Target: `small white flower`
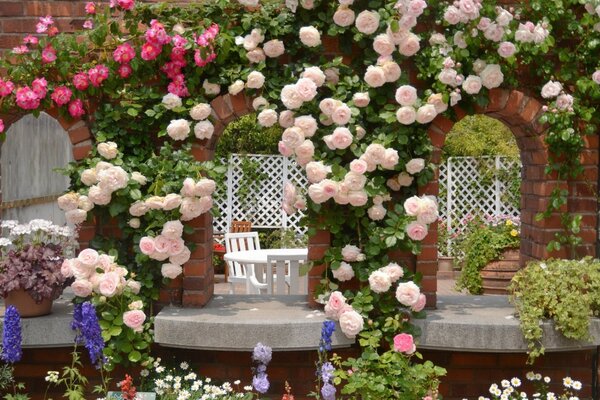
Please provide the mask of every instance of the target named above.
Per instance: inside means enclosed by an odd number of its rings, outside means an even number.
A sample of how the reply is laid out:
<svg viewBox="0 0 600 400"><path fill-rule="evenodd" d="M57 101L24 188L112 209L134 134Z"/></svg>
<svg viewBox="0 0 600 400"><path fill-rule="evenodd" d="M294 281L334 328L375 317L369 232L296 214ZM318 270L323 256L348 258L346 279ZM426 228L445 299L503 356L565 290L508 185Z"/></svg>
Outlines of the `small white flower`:
<svg viewBox="0 0 600 400"><path fill-rule="evenodd" d="M507 380L505 379L501 381L501 386L505 388L509 387L510 386L510 382Z"/></svg>
<svg viewBox="0 0 600 400"><path fill-rule="evenodd" d="M189 364L185 361L180 363L180 368L184 370L187 370L189 368Z"/></svg>
<svg viewBox="0 0 600 400"><path fill-rule="evenodd" d="M582 386L582 383L579 381L573 381L571 388L575 390L581 390Z"/></svg>
<svg viewBox="0 0 600 400"><path fill-rule="evenodd" d="M513 377L510 382L513 387L519 387L521 384L521 380L515 377Z"/></svg>

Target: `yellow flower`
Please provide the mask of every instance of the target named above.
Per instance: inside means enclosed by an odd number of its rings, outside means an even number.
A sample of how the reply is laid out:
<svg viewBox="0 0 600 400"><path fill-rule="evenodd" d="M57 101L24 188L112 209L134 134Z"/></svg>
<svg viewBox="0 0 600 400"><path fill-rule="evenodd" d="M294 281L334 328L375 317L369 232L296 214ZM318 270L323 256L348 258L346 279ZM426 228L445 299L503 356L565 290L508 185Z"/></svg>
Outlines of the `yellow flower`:
<svg viewBox="0 0 600 400"><path fill-rule="evenodd" d="M514 223L510 220L506 220L505 224L507 225L505 226L512 226L513 224ZM514 234L513 236L515 236Z"/></svg>
<svg viewBox="0 0 600 400"><path fill-rule="evenodd" d="M510 235L514 237L518 236L519 232L516 230L514 229L510 231Z"/></svg>

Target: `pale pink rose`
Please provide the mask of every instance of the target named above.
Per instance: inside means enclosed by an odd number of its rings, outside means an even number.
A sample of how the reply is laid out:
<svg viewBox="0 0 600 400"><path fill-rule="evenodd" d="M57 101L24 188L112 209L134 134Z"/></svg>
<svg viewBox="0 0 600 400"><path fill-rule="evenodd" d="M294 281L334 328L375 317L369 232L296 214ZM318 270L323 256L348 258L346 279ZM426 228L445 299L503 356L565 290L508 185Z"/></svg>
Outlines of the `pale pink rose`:
<svg viewBox="0 0 600 400"><path fill-rule="evenodd" d="M485 68L481 71L480 76L482 79L483 86L489 89L492 89L500 86L504 80L504 76L501 70L500 65L496 64L490 64L485 66Z"/></svg>
<svg viewBox="0 0 600 400"><path fill-rule="evenodd" d="M204 120L210 116L212 109L210 105L206 103L200 103L196 105L190 110L190 117L195 120L197 121Z"/></svg>
<svg viewBox="0 0 600 400"><path fill-rule="evenodd" d="M366 134L366 130L363 127L359 126L355 126L355 138L358 140L362 139L365 135Z"/></svg>
<svg viewBox="0 0 600 400"><path fill-rule="evenodd" d="M335 109L331 115L333 122L337 125L346 125L349 121L352 115L352 113L350 109L347 105L342 103L342 104L335 108Z"/></svg>
<svg viewBox="0 0 600 400"><path fill-rule="evenodd" d="M556 107L560 110L566 110L572 107L573 105L573 98L571 95L567 94L562 94L557 97L556 103Z"/></svg>
<svg viewBox="0 0 600 400"><path fill-rule="evenodd" d="M331 136L331 140L334 148L339 149L345 149L351 145L353 140L352 135L348 128L343 127L339 127L334 130Z"/></svg>
<svg viewBox="0 0 600 400"><path fill-rule="evenodd" d="M341 102L331 98L327 98L320 101L319 107L322 113L328 116L330 116L341 103Z"/></svg>
<svg viewBox="0 0 600 400"><path fill-rule="evenodd" d="M339 69L335 67L331 67L326 69L325 69L324 73L326 77L326 83L328 83L332 85L337 85L339 82Z"/></svg>
<svg viewBox="0 0 600 400"><path fill-rule="evenodd" d="M76 296L84 298L90 296L92 293L93 287L91 282L87 280L83 279L77 279L71 284L71 288Z"/></svg>
<svg viewBox="0 0 600 400"><path fill-rule="evenodd" d="M395 82L400 78L401 74L401 69L399 65L395 62L393 61L387 61L389 62L385 62L380 66L383 68L385 76L387 82Z"/></svg>
<svg viewBox="0 0 600 400"><path fill-rule="evenodd" d="M422 199L417 196L413 196L405 200L404 205L404 209L405 211L408 216L417 216L419 213L421 205L421 200Z"/></svg>
<svg viewBox="0 0 600 400"><path fill-rule="evenodd" d="M140 228L141 222L139 218L131 218L128 222L128 224L131 228L136 229Z"/></svg>
<svg viewBox="0 0 600 400"><path fill-rule="evenodd" d="M103 273L100 278L98 286L98 289L101 295L108 297L111 297L117 294L118 288L121 281L121 278L118 273L114 272Z"/></svg>
<svg viewBox="0 0 600 400"><path fill-rule="evenodd" d="M180 141L184 140L188 137L191 130L190 128L190 124L187 120L183 119L178 119L176 120L172 120L167 127L167 134L174 140Z"/></svg>
<svg viewBox="0 0 600 400"><path fill-rule="evenodd" d="M135 332L139 333L143 331L143 325L146 319L146 315L143 311L138 309L139 310L132 310L124 312L123 317L123 322L126 326L130 328Z"/></svg>
<svg viewBox="0 0 600 400"><path fill-rule="evenodd" d="M402 188L401 187L398 182L397 179L393 178L391 178L386 181L386 185L393 191L398 191Z"/></svg>
<svg viewBox="0 0 600 400"><path fill-rule="evenodd" d="M110 168L113 167L113 164L103 161L101 161L97 163L95 167L96 173L98 173L102 171Z"/></svg>
<svg viewBox="0 0 600 400"><path fill-rule="evenodd" d="M81 182L87 186L90 186L96 183L97 183L97 179L96 170L94 169L87 169L83 171L81 175Z"/></svg>
<svg viewBox="0 0 600 400"><path fill-rule="evenodd" d="M234 82L228 87L228 91L230 95L234 96L240 93L244 89L245 85L245 83L241 80L239 79Z"/></svg>
<svg viewBox="0 0 600 400"><path fill-rule="evenodd" d="M370 35L376 32L379 27L380 19L378 12L374 11L363 10L357 17L355 23L357 29L360 32L367 35Z"/></svg>
<svg viewBox="0 0 600 400"><path fill-rule="evenodd" d="M313 81L317 87L320 87L325 83L326 77L324 73L319 67L313 66L305 69L303 73L302 72L302 77L305 78L309 79Z"/></svg>
<svg viewBox="0 0 600 400"><path fill-rule="evenodd" d="M417 222L412 222L407 226L406 230L408 235L410 239L417 241L420 241L424 239L427 235L428 231L427 226L421 223Z"/></svg>
<svg viewBox="0 0 600 400"><path fill-rule="evenodd" d="M141 300L137 300L132 302L128 305L128 309L131 310L140 310L144 308L143 303Z"/></svg>
<svg viewBox="0 0 600 400"><path fill-rule="evenodd" d="M482 87L482 81L480 77L473 75L469 75L464 82L463 81L462 87L465 92L469 94L478 94Z"/></svg>
<svg viewBox="0 0 600 400"><path fill-rule="evenodd" d="M396 297L399 302L404 305L408 307L414 306L419 300L420 293L420 289L414 282L410 281L411 282L404 282L399 284L396 291Z"/></svg>
<svg viewBox="0 0 600 400"><path fill-rule="evenodd" d="M133 280L129 280L126 282L126 286L130 288L132 293L134 294L138 294L141 288L141 283L137 281Z"/></svg>
<svg viewBox="0 0 600 400"><path fill-rule="evenodd" d="M341 5L336 11L333 16L333 20L335 24L342 27L346 27L351 26L354 22L356 17L354 11L348 7Z"/></svg>
<svg viewBox="0 0 600 400"><path fill-rule="evenodd" d="M385 148L380 144L376 143L372 143L366 148L364 156L366 156L366 161L371 162L375 164L380 164L385 157Z"/></svg>
<svg viewBox="0 0 600 400"><path fill-rule="evenodd" d="M76 209L74 210L70 210L65 212L65 217L67 221L68 222L75 225L78 225L84 222L87 218L87 212L84 210L80 209Z"/></svg>
<svg viewBox="0 0 600 400"><path fill-rule="evenodd" d="M378 221L382 220L385 216L387 212L387 210L381 205L375 205L371 207L370 207L367 212L370 219L374 221Z"/></svg>
<svg viewBox="0 0 600 400"><path fill-rule="evenodd" d="M514 44L510 42L504 42L500 43L498 50L498 53L501 57L506 58L510 57L515 54L516 50L516 48Z"/></svg>
<svg viewBox="0 0 600 400"><path fill-rule="evenodd" d="M70 264L73 276L77 279L86 279L90 277L95 270L96 265L89 266L80 262L76 259L72 259Z"/></svg>
<svg viewBox="0 0 600 400"><path fill-rule="evenodd" d="M88 197L94 204L99 205L106 205L110 203L111 199L111 191L107 189L104 189L97 185L90 186L88 193Z"/></svg>
<svg viewBox="0 0 600 400"><path fill-rule="evenodd" d="M495 42L500 42L505 33L505 29L497 23L493 22L485 29L484 33L484 37L489 40ZM466 48L466 42L465 45L463 48Z"/></svg>
<svg viewBox="0 0 600 400"><path fill-rule="evenodd" d="M367 201L368 201L368 197L367 193L363 190L358 190L360 191L349 191L348 194L348 198L349 204L350 204L355 207L362 207L362 206L366 205Z"/></svg>
<svg viewBox="0 0 600 400"><path fill-rule="evenodd" d="M191 256L191 252L188 247L184 246L184 247L179 253L172 255L169 256L169 262L172 264L178 265L182 265L189 261L189 260Z"/></svg>
<svg viewBox="0 0 600 400"><path fill-rule="evenodd" d="M417 217L417 221L423 224L430 224L434 222L438 219L438 208L437 203L434 197L429 196L422 197L419 205L419 209Z"/></svg>
<svg viewBox="0 0 600 400"><path fill-rule="evenodd" d="M339 318L340 327L342 332L349 338L353 338L362 331L364 324L363 318L360 314L353 310L349 311L346 311L341 314Z"/></svg>
<svg viewBox="0 0 600 400"><path fill-rule="evenodd" d="M339 281L346 281L350 280L355 276L354 271L351 265L345 262L341 262L339 267L337 269L333 270L332 269L333 277Z"/></svg>
<svg viewBox="0 0 600 400"><path fill-rule="evenodd" d="M181 253L185 247L186 247L183 239L179 237L180 238L173 239L169 239L169 248L167 254L168 252L169 257L174 256Z"/></svg>
<svg viewBox="0 0 600 400"><path fill-rule="evenodd" d="M338 188L338 191L334 197L335 204L336 203L341 205L345 205L349 204L349 200L348 195L349 191L345 184L341 182Z"/></svg>
<svg viewBox="0 0 600 400"><path fill-rule="evenodd" d="M292 127L294 125L295 117L295 113L289 110L285 110L280 113L279 119L279 123L281 127L286 128Z"/></svg>
<svg viewBox="0 0 600 400"><path fill-rule="evenodd" d="M404 272L402 268L396 263L391 263L386 266L379 269L389 276L392 283L396 282L398 280L404 276Z"/></svg>
<svg viewBox="0 0 600 400"><path fill-rule="evenodd" d="M592 75L592 79L595 83L600 85L600 69L598 70L596 70Z"/></svg>
<svg viewBox="0 0 600 400"><path fill-rule="evenodd" d="M88 196L82 195L78 197L77 203L77 207L83 211L87 212L93 209L94 207L94 203L89 200Z"/></svg>
<svg viewBox="0 0 600 400"><path fill-rule="evenodd" d="M303 44L309 47L315 47L321 45L321 39L319 31L314 27L308 26L306 27L302 27L299 32L300 40Z"/></svg>
<svg viewBox="0 0 600 400"><path fill-rule="evenodd" d="M340 291L335 291L330 294L327 304L325 306L324 310L327 317L334 320L338 320L340 311L343 310L346 303L346 299Z"/></svg>
<svg viewBox="0 0 600 400"><path fill-rule="evenodd" d="M379 66L369 66L366 71L364 78L365 81L369 86L374 88L383 86L387 82L385 74L385 70Z"/></svg>
<svg viewBox="0 0 600 400"><path fill-rule="evenodd" d="M98 260L99 266L102 270L107 271L108 271L112 270L114 265L115 265L114 261L114 257L111 256L106 254L100 254Z"/></svg>
<svg viewBox="0 0 600 400"><path fill-rule="evenodd" d="M379 270L371 272L371 273L368 279L371 290L376 293L382 293L387 292L390 288L392 283L390 278L388 274Z"/></svg>
<svg viewBox="0 0 600 400"><path fill-rule="evenodd" d="M143 216L149 209L145 203L145 202L141 201L137 201L131 205L129 209L129 213L133 216L138 217Z"/></svg>
<svg viewBox="0 0 600 400"><path fill-rule="evenodd" d="M414 178L407 173L406 172L402 172L397 176L397 181L400 186L407 187L411 186L413 182Z"/></svg>
<svg viewBox="0 0 600 400"><path fill-rule="evenodd" d="M425 165L425 160L421 158L415 158L413 159L412 159L407 163L405 167L407 172L412 175L419 173L424 169Z"/></svg>
<svg viewBox="0 0 600 400"><path fill-rule="evenodd" d="M266 56L263 50L263 49L257 47L257 48L247 52L246 56L250 63L256 64L261 62L265 60Z"/></svg>
<svg viewBox="0 0 600 400"><path fill-rule="evenodd" d="M155 248L154 239L150 237L146 236L141 238L139 246L142 253L146 255L150 255L154 253L155 252Z"/></svg>
<svg viewBox="0 0 600 400"><path fill-rule="evenodd" d="M350 171L351 171L358 174L364 174L367 170L367 165L366 161L358 159L354 159L350 164Z"/></svg>
<svg viewBox="0 0 600 400"><path fill-rule="evenodd" d="M172 220L174 221L169 221L164 224L161 234L169 239L177 239L181 237L183 233L183 224L178 220Z"/></svg>
<svg viewBox="0 0 600 400"><path fill-rule="evenodd" d="M407 13L416 17L420 16L423 12L426 7L427 7L427 3L423 0L411 0L408 5Z"/></svg>
<svg viewBox="0 0 600 400"><path fill-rule="evenodd" d="M305 198L301 196L297 196L293 204L293 207L299 210L302 210L306 209L306 202Z"/></svg>
<svg viewBox="0 0 600 400"><path fill-rule="evenodd" d="M74 259L64 259L62 264L61 265L61 273L65 278L69 278L73 276L72 264L77 261Z"/></svg>
<svg viewBox="0 0 600 400"><path fill-rule="evenodd" d="M266 56L272 58L276 58L282 55L285 51L285 47L283 42L277 39L273 39L265 43L263 47L263 50Z"/></svg>
<svg viewBox="0 0 600 400"><path fill-rule="evenodd" d="M429 104L433 105L437 114L440 114L446 111L448 107L447 103L445 102L442 94L440 93L436 93L431 95L430 95L428 99L427 100L427 104ZM461 75L460 77L461 83L463 78Z"/></svg>
<svg viewBox="0 0 600 400"><path fill-rule="evenodd" d="M102 142L104 143L99 143L97 146L98 153L103 157L107 159L113 159L117 156L118 152L117 144L113 142Z"/></svg>
<svg viewBox="0 0 600 400"><path fill-rule="evenodd" d="M169 239L163 235L159 235L154 238L154 243L155 251L159 253L167 253L169 252L170 244Z"/></svg>
<svg viewBox="0 0 600 400"><path fill-rule="evenodd" d="M380 34L376 36L373 43L373 47L374 51L380 55L387 56L392 54L395 50L395 46L391 38L385 33L384 34Z"/></svg>
<svg viewBox="0 0 600 400"><path fill-rule="evenodd" d="M480 59L477 59L473 64L473 71L478 74L479 74L484 70L487 65L488 64L484 61Z"/></svg>
<svg viewBox="0 0 600 400"><path fill-rule="evenodd" d="M87 267L94 267L98 262L99 255L97 251L93 249L87 248L89 249L85 249L80 252L77 258L78 262L82 264Z"/></svg>
<svg viewBox="0 0 600 400"><path fill-rule="evenodd" d="M414 105L418 98L417 94L417 90L413 86L407 85L403 85L397 89L395 96L396 101L403 106L410 106Z"/></svg>
<svg viewBox="0 0 600 400"><path fill-rule="evenodd" d="M351 191L355 191L362 190L367 182L367 178L362 174L350 171L345 176L343 181L346 187Z"/></svg>
<svg viewBox="0 0 600 400"><path fill-rule="evenodd" d="M384 158L381 163L382 168L390 170L395 168L399 161L399 156L397 150L389 148L385 150L385 153Z"/></svg>
<svg viewBox="0 0 600 400"><path fill-rule="evenodd" d="M434 120L437 115L437 113L434 105L428 104L421 106L417 111L416 117L416 121L421 124L425 124L429 123Z"/></svg>
<svg viewBox="0 0 600 400"><path fill-rule="evenodd" d="M461 17L459 9L452 5L446 9L446 10L444 14L444 18L450 25L454 25L458 24L461 20Z"/></svg>
<svg viewBox="0 0 600 400"><path fill-rule="evenodd" d="M202 88L203 88L206 94L210 96L214 96L218 95L221 91L220 85L212 83L205 79L203 82Z"/></svg>
<svg viewBox="0 0 600 400"><path fill-rule="evenodd" d="M563 88L561 83L550 80L543 87L541 91L541 93L542 97L547 99L556 97L559 95Z"/></svg>
<svg viewBox="0 0 600 400"><path fill-rule="evenodd" d="M279 141L278 146L278 150L282 156L288 157L290 156L294 153L294 149L288 147L283 141Z"/></svg>
<svg viewBox="0 0 600 400"><path fill-rule="evenodd" d="M297 89L296 85L285 85L281 91L281 100L285 107L289 109L289 110L293 110L298 108L302 106L303 102ZM311 80L311 82L315 87L315 94L316 92L316 86ZM305 85L305 89L307 88Z"/></svg>
<svg viewBox="0 0 600 400"><path fill-rule="evenodd" d="M460 92L453 91L450 95L450 106L455 106L462 98Z"/></svg>
<svg viewBox="0 0 600 400"><path fill-rule="evenodd" d="M398 121L399 122L404 125L409 125L413 124L416 120L417 111L411 106L403 106L398 109L396 113L396 117Z"/></svg>
<svg viewBox="0 0 600 400"><path fill-rule="evenodd" d="M420 312L425 307L426 303L426 297L425 295L421 293L417 302L412 306L411 307L414 312Z"/></svg>
<svg viewBox="0 0 600 400"><path fill-rule="evenodd" d="M171 193L164 197L164 198L162 206L162 209L167 211L172 210L179 207L181 203L182 200L180 194Z"/></svg>
<svg viewBox="0 0 600 400"><path fill-rule="evenodd" d="M314 117L308 115L304 116L296 117L294 121L294 126L301 128L303 130L305 137L312 137L316 132L318 128L317 122Z"/></svg>
<svg viewBox="0 0 600 400"><path fill-rule="evenodd" d="M289 148L294 149L300 145L305 139L304 132L301 128L295 127L292 127L285 129L282 135L282 140L285 145Z"/></svg>
<svg viewBox="0 0 600 400"><path fill-rule="evenodd" d="M308 195L314 203L319 204L323 203L330 199L331 197L324 191L323 186L319 183L314 183L316 184L311 184L308 189Z"/></svg>
<svg viewBox="0 0 600 400"><path fill-rule="evenodd" d="M194 134L196 138L201 140L206 139L210 139L214 133L215 129L213 123L207 120L203 120L205 121L200 121L195 125L194 130Z"/></svg>
<svg viewBox="0 0 600 400"><path fill-rule="evenodd" d="M140 184L142 186L146 184L147 182L147 178L139 172L136 171L131 174L131 180L133 180Z"/></svg>
<svg viewBox="0 0 600 400"><path fill-rule="evenodd" d="M216 184L213 180L206 178L201 178L195 185L194 191L194 195L197 197L210 196L216 189Z"/></svg>
<svg viewBox="0 0 600 400"><path fill-rule="evenodd" d="M108 168L101 171L97 174L99 182L98 185L102 190L107 191L113 192L126 187L129 180L129 176L126 171L122 168L118 166L112 166Z"/></svg>
<svg viewBox="0 0 600 400"><path fill-rule="evenodd" d="M308 160L303 164L305 165L313 159L315 148L313 142L307 139L294 149L296 155L299 160Z"/></svg>
<svg viewBox="0 0 600 400"><path fill-rule="evenodd" d="M295 85L298 95L302 101L309 101L313 100L317 93L317 86L313 80L308 78L300 78Z"/></svg>
<svg viewBox="0 0 600 400"><path fill-rule="evenodd" d="M333 197L334 197L338 190L338 182L329 179L325 179L318 184L321 185L321 186L325 195L329 199Z"/></svg>
<svg viewBox="0 0 600 400"><path fill-rule="evenodd" d="M414 33L410 32L403 37L402 41L399 46L399 53L405 56L408 57L415 55L420 49L420 42L419 44L420 39Z"/></svg>
<svg viewBox="0 0 600 400"><path fill-rule="evenodd" d="M174 279L178 277L183 271L182 267L179 265L177 265L169 263L164 263L161 268L161 272L162 276L167 278Z"/></svg>
<svg viewBox="0 0 600 400"><path fill-rule="evenodd" d="M345 262L353 262L358 261L360 257L362 254L360 250L357 246L351 245L347 245L341 250L341 254Z"/></svg>
<svg viewBox="0 0 600 400"><path fill-rule="evenodd" d="M444 68L440 73L438 76L438 80L442 83L446 85L456 86L455 85L457 75L457 71L455 69L449 68Z"/></svg>
<svg viewBox="0 0 600 400"><path fill-rule="evenodd" d="M164 198L160 196L151 196L145 200L145 203L150 210L159 210L163 208L163 206Z"/></svg>
<svg viewBox="0 0 600 400"><path fill-rule="evenodd" d="M257 96L252 102L252 108L255 110L260 110L260 109L269 105L269 102L262 96Z"/></svg>
<svg viewBox="0 0 600 400"><path fill-rule="evenodd" d="M370 97L368 92L358 92L353 95L353 101L355 106L358 107L363 108L369 105L370 101Z"/></svg>
<svg viewBox="0 0 600 400"><path fill-rule="evenodd" d="M402 353L411 354L415 352L416 348L412 335L405 333L400 333L394 337L394 350Z"/></svg>

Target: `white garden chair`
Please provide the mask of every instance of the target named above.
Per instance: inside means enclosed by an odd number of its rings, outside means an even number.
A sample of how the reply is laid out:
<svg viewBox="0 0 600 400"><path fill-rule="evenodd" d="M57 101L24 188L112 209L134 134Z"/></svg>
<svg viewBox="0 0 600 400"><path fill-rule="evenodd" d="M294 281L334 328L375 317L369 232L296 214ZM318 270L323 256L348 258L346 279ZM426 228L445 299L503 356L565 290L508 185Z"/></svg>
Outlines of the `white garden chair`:
<svg viewBox="0 0 600 400"><path fill-rule="evenodd" d="M226 252L228 253L251 250L260 250L260 246L259 237L257 232L242 232L238 233L225 233L225 242ZM250 294L251 277L254 277L254 266L251 264L246 265L235 261L226 261L228 270L227 282L230 283L230 294L234 294L234 285L237 283L243 283L246 285L247 293ZM260 289L257 289L258 293L260 293ZM253 281L257 281L255 277Z"/></svg>
<svg viewBox="0 0 600 400"><path fill-rule="evenodd" d="M306 256L282 255L269 255L267 258L266 284L267 294L276 294L280 295L285 294L307 294L307 275L300 276L300 266L308 261ZM273 290L275 285L275 290Z"/></svg>

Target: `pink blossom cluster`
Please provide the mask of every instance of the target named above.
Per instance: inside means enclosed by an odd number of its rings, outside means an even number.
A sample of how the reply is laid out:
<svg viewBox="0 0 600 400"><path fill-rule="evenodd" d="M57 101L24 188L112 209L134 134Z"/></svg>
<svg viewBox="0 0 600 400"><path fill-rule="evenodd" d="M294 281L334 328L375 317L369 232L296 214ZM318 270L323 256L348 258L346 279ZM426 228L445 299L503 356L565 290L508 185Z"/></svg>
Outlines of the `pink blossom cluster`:
<svg viewBox="0 0 600 400"><path fill-rule="evenodd" d="M395 263L391 263L383 267L371 272L368 279L370 288L373 292L378 293L384 293L388 291L392 286L392 285L405 275L402 267Z"/></svg>
<svg viewBox="0 0 600 400"><path fill-rule="evenodd" d="M212 62L216 59L216 54L214 50L214 43L219 33L219 27L217 24L213 24L200 35L195 38L195 43L201 47L195 50L194 59L197 66L203 67Z"/></svg>
<svg viewBox="0 0 600 400"><path fill-rule="evenodd" d="M85 10L86 14L92 15L96 14L96 4L93 2L87 2L85 5Z"/></svg>
<svg viewBox="0 0 600 400"><path fill-rule="evenodd" d="M180 192L183 197L180 208L181 216L181 220L188 221L193 219L210 210L213 204L212 195L216 188L216 184L213 180L205 178L195 181L191 178L186 178L183 183L183 186Z"/></svg>
<svg viewBox="0 0 600 400"><path fill-rule="evenodd" d="M340 291L335 291L330 294L327 303L324 308L326 316L331 319L339 322L342 332L349 338L355 338L357 334L361 332L364 326L364 319L358 312L354 310L350 304L346 303L346 299Z"/></svg>
<svg viewBox="0 0 600 400"><path fill-rule="evenodd" d="M85 195L81 195L75 192L69 192L59 197L57 201L59 208L65 212L66 220L70 223L76 225L83 223L87 218L87 213L94 208L94 203Z"/></svg>
<svg viewBox="0 0 600 400"><path fill-rule="evenodd" d="M134 0L110 0L110 8L113 8L117 6L126 11L129 11L133 9L135 4Z"/></svg>
<svg viewBox="0 0 600 400"><path fill-rule="evenodd" d="M0 79L0 97L6 97L12 94L15 88L15 86L13 82L9 80L5 80L1 78Z"/></svg>
<svg viewBox="0 0 600 400"><path fill-rule="evenodd" d="M515 41L523 43L531 43L540 44L545 41L549 34L548 25L544 22L533 24L533 22L528 21L524 23L520 23L515 33Z"/></svg>
<svg viewBox="0 0 600 400"><path fill-rule="evenodd" d="M455 25L459 23L467 23L476 19L480 17L480 10L482 7L481 0L460 0L456 1L447 8L444 14L444 20L451 25Z"/></svg>
<svg viewBox="0 0 600 400"><path fill-rule="evenodd" d="M244 37L239 37L235 40L238 45L242 45L247 52L246 56L251 64L255 64L265 60L266 57L275 58L284 53L285 49L283 42L276 40L272 40L265 43L261 49L260 45L264 42L265 38L263 32L259 29L253 29L250 34L249 34Z"/></svg>
<svg viewBox="0 0 600 400"><path fill-rule="evenodd" d="M15 94L17 107L27 110L32 110L38 108L42 99L46 97L48 86L46 79L42 77L34 79L31 84L31 87L27 86L21 87L17 89ZM13 86L11 81L5 83L8 86Z"/></svg>
<svg viewBox="0 0 600 400"><path fill-rule="evenodd" d="M139 333L143 331L143 326L146 319L146 315L143 310L143 302L140 300L136 300L128 305L129 311L123 312L123 322L126 326L130 328L135 332Z"/></svg>
<svg viewBox="0 0 600 400"><path fill-rule="evenodd" d="M136 53L132 45L128 43L125 43L118 46L113 52L113 58L116 62L120 64L118 69L118 73L121 78L126 78L130 76L133 70L130 63L135 57Z"/></svg>
<svg viewBox="0 0 600 400"><path fill-rule="evenodd" d="M150 61L156 59L162 51L163 46L170 42L171 38L166 31L163 24L156 20L151 20L149 29L145 33L146 42L142 45L141 58L147 61Z"/></svg>
<svg viewBox="0 0 600 400"><path fill-rule="evenodd" d="M145 236L140 239L139 247L141 252L154 260L162 261L169 260L169 262L162 264L161 273L164 277L173 279L180 275L183 270L182 265L190 259L191 254L182 237L184 227L179 220L167 221L163 226L162 233L155 237Z"/></svg>
<svg viewBox="0 0 600 400"><path fill-rule="evenodd" d="M541 96L546 99L555 99L551 105L552 112L564 111L573 112L574 99L572 95L565 93L563 86L560 82L550 80L542 87L541 92ZM543 106L543 111L548 111L549 107L547 106Z"/></svg>
<svg viewBox="0 0 600 400"><path fill-rule="evenodd" d="M55 102L57 106L62 106L70 102L72 95L72 91L68 88L65 86L60 86L55 88L51 96L51 99Z"/></svg>
<svg viewBox="0 0 600 400"><path fill-rule="evenodd" d="M398 352L408 354L412 354L416 351L416 347L413 336L410 334L405 333L401 333L397 335L393 338L394 346L394 350Z"/></svg>
<svg viewBox="0 0 600 400"><path fill-rule="evenodd" d="M413 175L420 173L425 167L425 160L421 158L413 158L407 162L405 166L406 172L402 172L397 175L393 177L388 179L387 186L394 191L399 191L403 187L408 187L412 185L414 179Z"/></svg>
<svg viewBox="0 0 600 400"><path fill-rule="evenodd" d="M434 223L438 218L438 207L435 198L431 196L424 196L420 197L416 196L412 196L404 202L404 208L407 215L411 217L415 217L416 221L409 223L406 229L408 236L413 240L420 241L424 239L428 232L428 225Z"/></svg>
<svg viewBox="0 0 600 400"><path fill-rule="evenodd" d="M54 36L58 33L58 29L55 25L54 27L54 22L55 22L52 16L48 15L47 16L39 18L39 22L36 25L36 32L39 34L43 33L47 33L49 37L50 36Z"/></svg>
<svg viewBox="0 0 600 400"><path fill-rule="evenodd" d="M173 36L172 41L173 46L170 55L170 61L166 63L161 67L161 71L166 74L171 81L168 86L168 92L181 97L189 96L189 92L185 83L185 78L182 72L182 68L184 68L187 63L185 59L187 39L177 34Z"/></svg>
<svg viewBox="0 0 600 400"><path fill-rule="evenodd" d="M282 206L283 211L288 215L292 215L298 210L304 210L306 207L306 201L304 197L297 193L297 189L293 184L289 182L285 184L284 188Z"/></svg>
<svg viewBox="0 0 600 400"><path fill-rule="evenodd" d="M95 250L89 248L80 252L77 258L67 259L62 263L61 272L66 278L74 278L71 288L76 296L84 298L93 295L98 295L108 297L113 297L122 294L125 289L129 290L135 294L139 293L141 286L140 282L130 279L126 279L128 273L127 269L115 263L114 257L104 254L100 254Z"/></svg>
<svg viewBox="0 0 600 400"><path fill-rule="evenodd" d="M87 72L87 77L90 83L95 87L100 87L105 80L109 77L109 68L102 64L100 64L90 68Z"/></svg>
<svg viewBox="0 0 600 400"><path fill-rule="evenodd" d="M379 57L376 65L369 66L366 71L364 76L364 80L371 88L378 88L389 82L395 82L401 77L401 69L397 62L394 61L391 56L382 56ZM410 33L406 42L408 44L410 44L410 52L406 48L403 54L407 56L415 54L420 49L419 40L414 34Z"/></svg>
<svg viewBox="0 0 600 400"><path fill-rule="evenodd" d="M25 54L29 52L30 50L29 45L34 46L38 44L40 40L36 37L32 35L28 35L23 38L23 44L12 49L13 54Z"/></svg>
<svg viewBox="0 0 600 400"><path fill-rule="evenodd" d="M407 282L402 282L398 284L396 291L396 298L398 302L407 307L410 307L413 311L417 312L421 311L424 307L426 303L426 296L420 292L419 287L412 281Z"/></svg>

